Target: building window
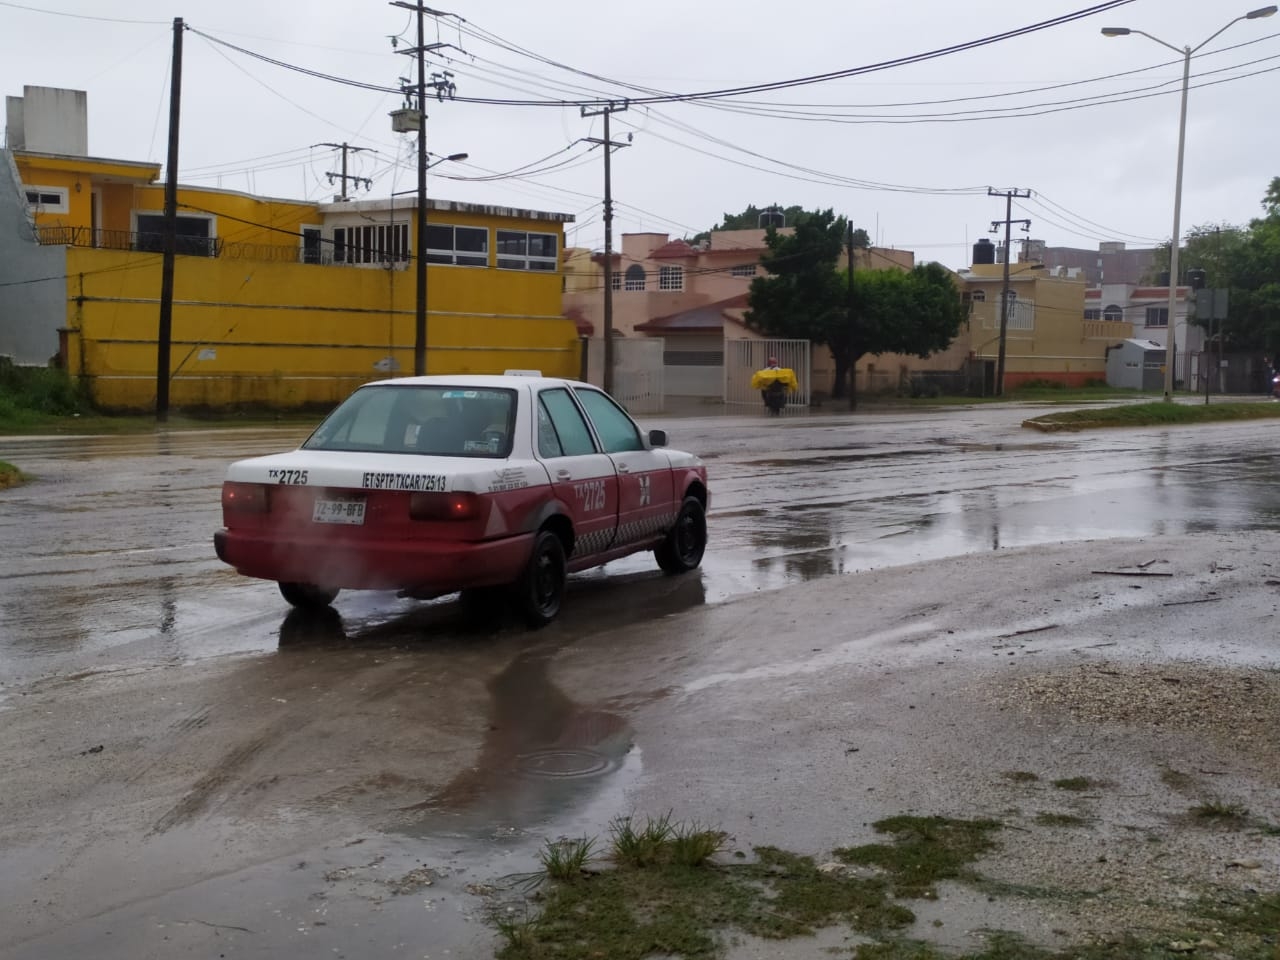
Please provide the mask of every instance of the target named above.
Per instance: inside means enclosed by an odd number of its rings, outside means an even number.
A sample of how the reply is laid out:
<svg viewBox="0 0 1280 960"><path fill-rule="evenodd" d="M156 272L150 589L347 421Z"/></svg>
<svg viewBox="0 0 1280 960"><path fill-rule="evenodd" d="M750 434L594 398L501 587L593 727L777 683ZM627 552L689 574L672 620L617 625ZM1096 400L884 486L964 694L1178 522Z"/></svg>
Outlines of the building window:
<svg viewBox="0 0 1280 960"><path fill-rule="evenodd" d="M175 224L175 254L212 257L216 255L217 248L213 233L213 219L209 217L177 214ZM140 251L163 253L165 248L165 218L163 214L148 214L138 213L136 217L136 238L133 249Z"/></svg>
<svg viewBox="0 0 1280 960"><path fill-rule="evenodd" d="M1169 318L1168 307L1162 307L1148 306L1146 309L1146 326L1151 327L1167 327Z"/></svg>
<svg viewBox="0 0 1280 960"><path fill-rule="evenodd" d="M409 227L408 222L335 228L333 232L333 262L337 264L378 264L407 261L409 257Z"/></svg>
<svg viewBox="0 0 1280 960"><path fill-rule="evenodd" d="M617 291L622 290L623 280L623 276L621 272L617 270L612 270L610 276L610 282L612 290Z"/></svg>
<svg viewBox="0 0 1280 960"><path fill-rule="evenodd" d="M646 287L646 274L644 268L638 264L633 264L626 269L624 288L627 291L644 291Z"/></svg>
<svg viewBox="0 0 1280 960"><path fill-rule="evenodd" d="M979 289L972 291L971 301L975 302L985 302L986 298L985 291Z"/></svg>
<svg viewBox="0 0 1280 960"><path fill-rule="evenodd" d="M503 269L543 271L554 271L558 268L556 235L519 231L497 230L496 235L497 267Z"/></svg>
<svg viewBox="0 0 1280 960"><path fill-rule="evenodd" d="M489 234L486 228L447 225L428 223L426 227L426 258L429 263L487 267L489 262L488 254Z"/></svg>
<svg viewBox="0 0 1280 960"><path fill-rule="evenodd" d="M756 274L756 264L742 264L740 265L735 265L731 268L730 273L731 277L738 278L753 278Z"/></svg>
<svg viewBox="0 0 1280 960"><path fill-rule="evenodd" d="M315 226L305 226L300 227L301 237L301 259L304 264L319 264L323 262L323 249L322 228Z"/></svg>
<svg viewBox="0 0 1280 960"><path fill-rule="evenodd" d="M66 188L33 186L34 187L23 187L27 204L31 212L52 214L59 213L65 214L69 212L68 192Z"/></svg>
<svg viewBox="0 0 1280 960"><path fill-rule="evenodd" d="M682 266L660 266L659 271L659 289L663 291L682 291L684 286L683 282L684 272Z"/></svg>
<svg viewBox="0 0 1280 960"><path fill-rule="evenodd" d="M1098 308L1086 308L1084 311L1084 320L1089 321L1091 320L1096 321L1102 319L1102 311Z"/></svg>
<svg viewBox="0 0 1280 960"><path fill-rule="evenodd" d="M1103 319L1109 321L1123 321L1123 311L1121 307L1112 303L1106 307L1103 312Z"/></svg>

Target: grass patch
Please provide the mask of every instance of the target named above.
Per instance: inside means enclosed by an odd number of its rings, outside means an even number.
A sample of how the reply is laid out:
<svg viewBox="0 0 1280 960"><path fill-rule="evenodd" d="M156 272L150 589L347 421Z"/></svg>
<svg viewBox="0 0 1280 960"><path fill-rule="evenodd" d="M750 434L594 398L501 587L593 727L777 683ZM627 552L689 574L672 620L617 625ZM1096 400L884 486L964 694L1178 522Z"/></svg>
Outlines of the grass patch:
<svg viewBox="0 0 1280 960"><path fill-rule="evenodd" d="M550 878L562 882L568 882L581 877L586 866L590 862L595 843L594 838L584 837L548 842L540 856L543 867Z"/></svg>
<svg viewBox="0 0 1280 960"><path fill-rule="evenodd" d="M871 844L834 850L835 857L845 863L876 866L887 872L895 895L911 897L931 897L936 895L935 885L938 880L969 877L966 865L995 846L989 835L1002 827L998 822L990 820L956 820L939 817L897 816L878 821L872 825L877 832L891 835L894 842L887 844Z"/></svg>
<svg viewBox="0 0 1280 960"><path fill-rule="evenodd" d="M674 955L690 960L708 960L723 954L723 933L732 930L770 939L810 935L815 929L843 921L859 932L872 933L900 929L915 920L911 911L890 901L883 881L821 872L811 859L764 846L755 850L756 862L719 866L706 862L696 867L674 863L674 856L661 856L647 867L623 866L571 883L559 884L540 897L541 911L535 920L497 917L493 920L504 942L498 954L502 960L537 960L554 957L558 960L636 960L655 955Z"/></svg>
<svg viewBox="0 0 1280 960"><path fill-rule="evenodd" d="M618 817L611 824L611 844L613 859L620 864L635 867L646 867L657 863L667 851L667 844L672 835L671 812L657 818L647 818L643 827L633 823L632 817Z"/></svg>
<svg viewBox="0 0 1280 960"><path fill-rule="evenodd" d="M0 460L0 490L16 486L25 481L25 476L13 465Z"/></svg>
<svg viewBox="0 0 1280 960"><path fill-rule="evenodd" d="M1051 783L1056 788L1068 791L1077 792L1082 792L1100 784L1084 776L1075 776L1077 777L1064 778L1055 780Z"/></svg>
<svg viewBox="0 0 1280 960"><path fill-rule="evenodd" d="M1050 414L1024 421L1023 426L1044 430L1068 430L1102 428L1174 425L1237 420L1280 418L1280 404L1261 402L1230 402L1206 405L1158 402L1131 404L1092 409L1065 411Z"/></svg>
<svg viewBox="0 0 1280 960"><path fill-rule="evenodd" d="M622 817L612 825L614 867L587 874L580 869L590 858L594 840L583 838L548 844L542 859L553 882L538 886L524 910L507 906L489 915L501 941L497 955L502 960L637 960L658 956L711 960L724 956L736 933L774 941L809 936L822 928L843 924L867 941L836 952L860 960L1165 960L1212 955L1242 960L1278 960L1274 933L1280 929L1280 894L1250 895L1225 889L1187 908L1187 928L1122 936L1052 951L1002 930L981 931L981 945L966 952L900 936L916 919L894 896L934 896L937 880L957 878L993 900L999 897L1046 899L1066 904L1097 896L1099 891L1026 887L985 878L970 871L967 865L994 846L991 834L1002 827L998 821L899 816L879 821L872 826L893 841L834 851L840 861L880 867L884 875L871 876L834 864L817 867L814 859L769 846L753 847L754 860L718 863L711 858L724 846L725 833L694 824L673 823L669 814L640 823Z"/></svg>
<svg viewBox="0 0 1280 960"><path fill-rule="evenodd" d="M1041 826L1072 827L1085 825L1088 821L1084 818L1073 814L1049 812L1041 812L1034 818L1034 822Z"/></svg>
<svg viewBox="0 0 1280 960"><path fill-rule="evenodd" d="M1249 810L1242 805L1215 800L1209 800L1193 807L1188 811L1194 819L1237 825L1242 825L1248 820Z"/></svg>
<svg viewBox="0 0 1280 960"><path fill-rule="evenodd" d="M1039 779L1038 775L1029 771L1007 771L1001 775L1006 779L1016 783L1026 783L1037 782Z"/></svg>

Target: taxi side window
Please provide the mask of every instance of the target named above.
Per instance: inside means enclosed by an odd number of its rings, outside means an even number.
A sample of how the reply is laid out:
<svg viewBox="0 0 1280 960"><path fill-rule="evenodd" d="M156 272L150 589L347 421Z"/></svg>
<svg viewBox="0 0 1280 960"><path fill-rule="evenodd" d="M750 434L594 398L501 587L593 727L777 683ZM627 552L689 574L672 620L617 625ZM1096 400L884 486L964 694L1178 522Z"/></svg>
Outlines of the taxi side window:
<svg viewBox="0 0 1280 960"><path fill-rule="evenodd" d="M548 458L591 454L596 452L588 427L576 405L566 389L551 389L540 392L538 410L538 444L540 457Z"/></svg>
<svg viewBox="0 0 1280 960"><path fill-rule="evenodd" d="M595 390L576 390L577 396L590 417L606 453L617 453L644 449L644 443L634 423L626 413L605 394Z"/></svg>

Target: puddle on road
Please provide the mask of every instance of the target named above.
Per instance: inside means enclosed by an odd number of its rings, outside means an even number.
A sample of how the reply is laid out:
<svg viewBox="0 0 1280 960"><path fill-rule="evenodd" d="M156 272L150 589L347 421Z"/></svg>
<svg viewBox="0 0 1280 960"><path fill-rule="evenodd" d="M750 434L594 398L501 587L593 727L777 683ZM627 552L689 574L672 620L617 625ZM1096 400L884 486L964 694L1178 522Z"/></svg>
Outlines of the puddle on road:
<svg viewBox="0 0 1280 960"><path fill-rule="evenodd" d="M608 784L610 791L609 809L616 809L615 797L640 774L640 764L632 727L623 715L576 704L550 677L550 667L559 646L548 645L521 653L488 683L491 702L485 741L474 765L460 773L438 793L403 811L405 819L400 829L486 838L536 827L578 811Z"/></svg>

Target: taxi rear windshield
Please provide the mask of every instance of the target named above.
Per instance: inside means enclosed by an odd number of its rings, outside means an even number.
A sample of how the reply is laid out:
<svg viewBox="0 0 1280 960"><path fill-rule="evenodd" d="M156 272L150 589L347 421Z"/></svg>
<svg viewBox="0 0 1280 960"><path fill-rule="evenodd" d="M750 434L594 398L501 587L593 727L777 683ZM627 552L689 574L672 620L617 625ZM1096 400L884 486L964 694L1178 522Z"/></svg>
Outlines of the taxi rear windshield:
<svg viewBox="0 0 1280 960"><path fill-rule="evenodd" d="M504 458L510 455L516 407L516 391L508 389L478 389L469 387L380 385L360 388L333 411L303 445L303 449L486 458Z"/></svg>

